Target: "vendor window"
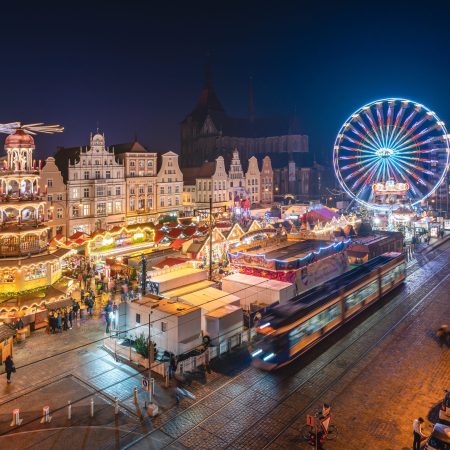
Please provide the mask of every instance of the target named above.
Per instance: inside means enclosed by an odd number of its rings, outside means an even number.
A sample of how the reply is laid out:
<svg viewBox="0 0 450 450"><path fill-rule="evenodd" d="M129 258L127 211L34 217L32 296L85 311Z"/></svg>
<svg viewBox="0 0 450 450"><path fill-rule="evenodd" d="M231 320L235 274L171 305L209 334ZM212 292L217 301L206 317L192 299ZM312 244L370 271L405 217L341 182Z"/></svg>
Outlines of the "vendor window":
<svg viewBox="0 0 450 450"><path fill-rule="evenodd" d="M140 314L136 314L136 323L139 324L141 323L141 318Z"/></svg>

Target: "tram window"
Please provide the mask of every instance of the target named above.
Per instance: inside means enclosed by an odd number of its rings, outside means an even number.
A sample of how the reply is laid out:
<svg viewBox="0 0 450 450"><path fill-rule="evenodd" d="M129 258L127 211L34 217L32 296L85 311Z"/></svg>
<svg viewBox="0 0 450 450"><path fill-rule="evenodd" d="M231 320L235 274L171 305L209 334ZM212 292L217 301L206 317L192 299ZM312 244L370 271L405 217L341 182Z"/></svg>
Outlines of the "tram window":
<svg viewBox="0 0 450 450"><path fill-rule="evenodd" d="M405 264L403 263L394 268L389 272L383 275L382 280L382 286L385 286L391 283L405 271Z"/></svg>
<svg viewBox="0 0 450 450"><path fill-rule="evenodd" d="M347 310L360 303L372 295L377 291L377 281L373 281L373 282L363 288L356 291L349 295L345 300L346 308Z"/></svg>
<svg viewBox="0 0 450 450"><path fill-rule="evenodd" d="M291 346L297 343L305 336L311 335L328 324L335 319L340 316L340 304L336 304L329 307L318 314L312 317L297 327L290 331L289 336L289 341Z"/></svg>

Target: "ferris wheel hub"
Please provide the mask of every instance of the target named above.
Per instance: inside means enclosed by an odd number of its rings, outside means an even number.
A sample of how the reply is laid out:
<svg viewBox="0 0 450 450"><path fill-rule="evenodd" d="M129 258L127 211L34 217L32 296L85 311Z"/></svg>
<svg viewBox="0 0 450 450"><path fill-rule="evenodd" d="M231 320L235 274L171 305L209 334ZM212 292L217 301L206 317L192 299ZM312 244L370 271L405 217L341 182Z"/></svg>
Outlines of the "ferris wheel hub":
<svg viewBox="0 0 450 450"><path fill-rule="evenodd" d="M383 158L388 158L394 154L395 153L393 149L385 147L384 147L377 149L375 153L378 157Z"/></svg>

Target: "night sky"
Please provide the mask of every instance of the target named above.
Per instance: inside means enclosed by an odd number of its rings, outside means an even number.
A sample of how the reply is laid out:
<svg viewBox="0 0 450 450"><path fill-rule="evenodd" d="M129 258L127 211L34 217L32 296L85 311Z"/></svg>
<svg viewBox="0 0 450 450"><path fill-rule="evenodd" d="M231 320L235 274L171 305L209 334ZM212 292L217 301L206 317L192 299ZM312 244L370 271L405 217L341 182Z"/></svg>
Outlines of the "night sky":
<svg viewBox="0 0 450 450"><path fill-rule="evenodd" d="M287 115L297 110L302 132L310 135L310 147L330 159L335 135L348 115L362 105L379 97L399 96L419 101L433 110L446 122L450 122L450 56L449 7L437 2L399 2L392 0L363 2L272 2L270 7L264 2L184 2L179 5L175 2L129 1L85 4L74 1L73 5L19 2L2 4L0 31L2 50L0 122L15 121L61 123L66 129L62 135L37 139L40 155L52 153L57 145L71 146L86 144L90 133L98 127L105 132L107 144L131 141L136 133L141 142L154 150L179 149L179 123L193 107L201 90L206 54L212 52L215 90L228 113L239 116L247 115L248 76L253 75L256 115Z"/></svg>

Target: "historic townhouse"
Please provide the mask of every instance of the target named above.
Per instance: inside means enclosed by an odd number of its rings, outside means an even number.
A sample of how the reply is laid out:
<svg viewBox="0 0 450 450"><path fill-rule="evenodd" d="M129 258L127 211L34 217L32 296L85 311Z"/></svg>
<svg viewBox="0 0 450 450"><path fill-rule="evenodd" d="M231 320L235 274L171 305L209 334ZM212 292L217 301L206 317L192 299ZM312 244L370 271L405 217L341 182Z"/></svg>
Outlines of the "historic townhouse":
<svg viewBox="0 0 450 450"><path fill-rule="evenodd" d="M81 148L60 148L55 155L56 162L66 181L68 198L67 205L69 216L69 235L77 231L81 231L90 234L99 229L109 229L116 225L123 225L125 221L125 187L124 168L123 164L117 161L113 152L106 148L104 135L97 133L90 140L90 147Z"/></svg>
<svg viewBox="0 0 450 450"><path fill-rule="evenodd" d="M260 199L261 203L269 204L273 202L273 171L270 156L265 156L262 161L261 177L260 188Z"/></svg>
<svg viewBox="0 0 450 450"><path fill-rule="evenodd" d="M248 169L246 173L245 177L247 196L251 204L256 204L260 203L261 183L261 177L260 172L258 166L258 161L256 157L252 156L248 162Z"/></svg>
<svg viewBox="0 0 450 450"><path fill-rule="evenodd" d="M193 167L182 169L184 180L184 198L186 202L183 206L188 207L193 201L197 208L205 208L209 207L210 198L212 198L214 207L227 207L229 203L228 196L228 177L226 172L224 158L220 156L214 162L204 162L201 167Z"/></svg>
<svg viewBox="0 0 450 450"><path fill-rule="evenodd" d="M178 161L179 155L171 151L170 151L160 155L158 163L159 169L157 174L156 187L156 197L158 213L161 215L167 215L178 216L182 208L183 182L183 174L180 169Z"/></svg>
<svg viewBox="0 0 450 450"><path fill-rule="evenodd" d="M237 149L234 149L232 159L230 164L228 176L229 182L229 200L233 202L238 201L243 198L247 198L247 193L245 189L245 178L239 156L239 153Z"/></svg>
<svg viewBox="0 0 450 450"><path fill-rule="evenodd" d="M41 192L46 192L46 217L48 221L49 233L50 238L62 236L67 237L69 219L67 207L67 195L66 186L61 173L55 162L54 157L47 158L41 171L39 180Z"/></svg>
<svg viewBox="0 0 450 450"><path fill-rule="evenodd" d="M112 149L119 162L124 163L126 184L126 221L127 225L139 223L144 223L153 222L158 218L156 197L157 169L157 153L151 153L142 145L136 141L131 143L125 144L114 145Z"/></svg>

